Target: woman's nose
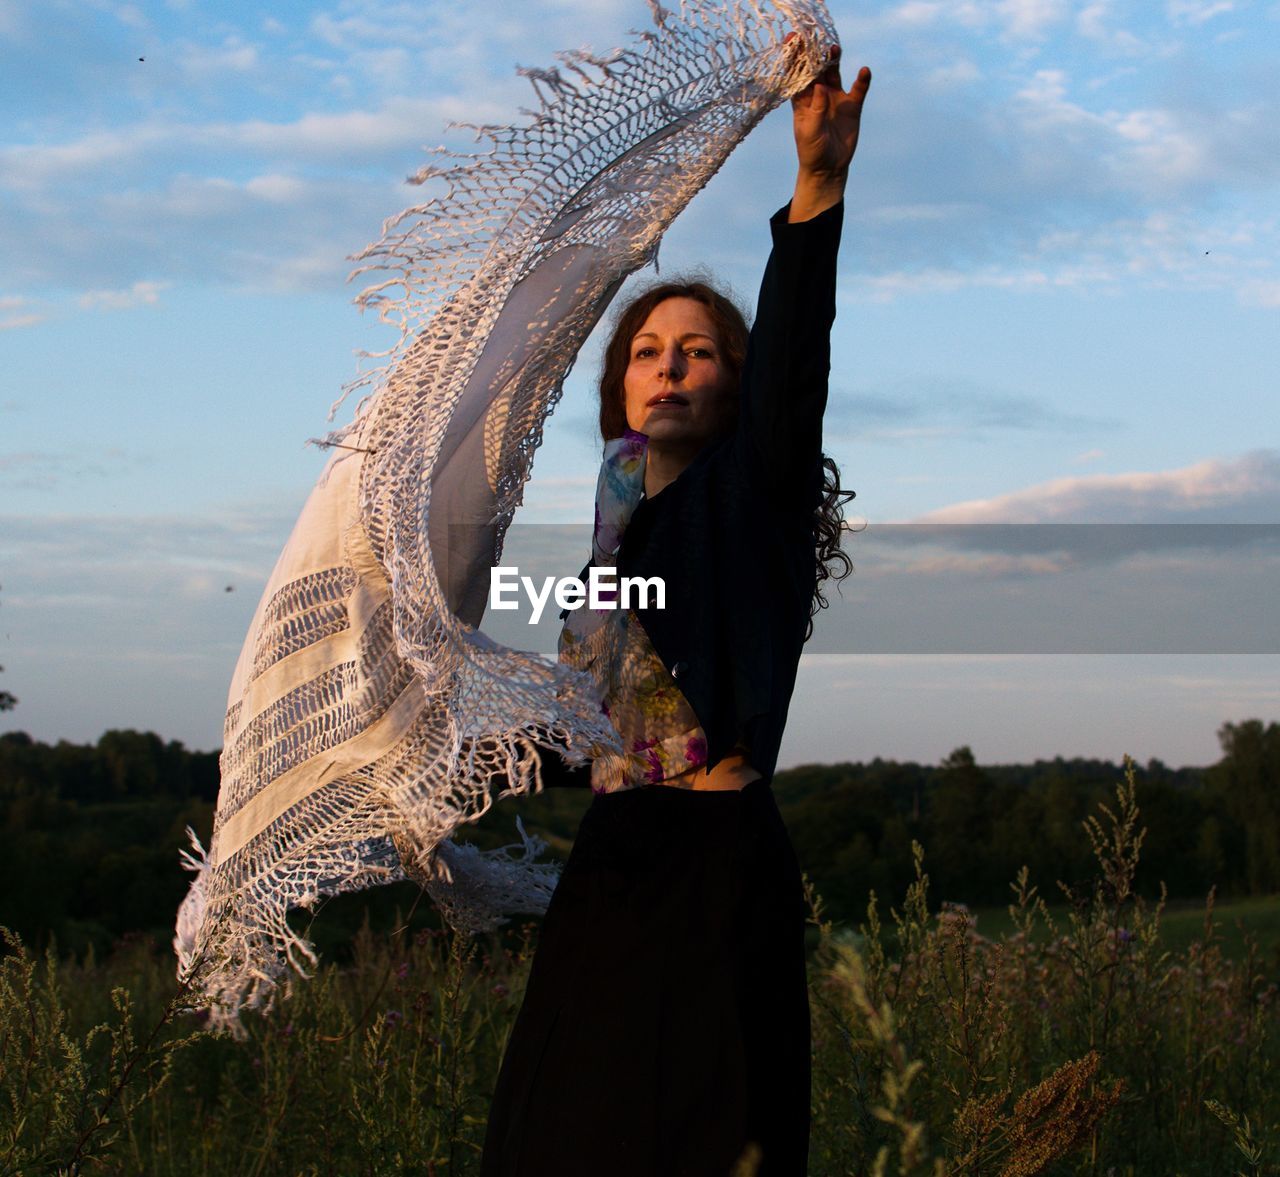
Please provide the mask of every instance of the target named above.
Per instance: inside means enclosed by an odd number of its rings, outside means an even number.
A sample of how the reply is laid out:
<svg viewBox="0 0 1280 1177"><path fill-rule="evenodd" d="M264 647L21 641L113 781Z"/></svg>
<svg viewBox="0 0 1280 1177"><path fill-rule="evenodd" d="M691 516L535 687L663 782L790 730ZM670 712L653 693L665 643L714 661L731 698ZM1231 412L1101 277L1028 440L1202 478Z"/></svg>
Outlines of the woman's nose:
<svg viewBox="0 0 1280 1177"><path fill-rule="evenodd" d="M674 379L683 374L683 353L678 349L673 349L663 354L659 370L659 377Z"/></svg>

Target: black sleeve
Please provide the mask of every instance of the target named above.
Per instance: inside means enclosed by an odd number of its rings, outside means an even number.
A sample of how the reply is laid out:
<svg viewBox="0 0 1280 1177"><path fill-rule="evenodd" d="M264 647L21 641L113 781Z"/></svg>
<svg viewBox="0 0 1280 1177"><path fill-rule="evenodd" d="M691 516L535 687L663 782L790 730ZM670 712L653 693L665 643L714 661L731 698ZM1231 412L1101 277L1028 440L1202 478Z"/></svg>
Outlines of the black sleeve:
<svg viewBox="0 0 1280 1177"><path fill-rule="evenodd" d="M770 219L773 246L762 282L744 369L738 431L742 459L764 475L768 487L780 499L810 506L821 479L822 421L827 399L830 364L830 333L835 314L836 262L843 220L843 202L805 222L787 224L789 204Z"/></svg>

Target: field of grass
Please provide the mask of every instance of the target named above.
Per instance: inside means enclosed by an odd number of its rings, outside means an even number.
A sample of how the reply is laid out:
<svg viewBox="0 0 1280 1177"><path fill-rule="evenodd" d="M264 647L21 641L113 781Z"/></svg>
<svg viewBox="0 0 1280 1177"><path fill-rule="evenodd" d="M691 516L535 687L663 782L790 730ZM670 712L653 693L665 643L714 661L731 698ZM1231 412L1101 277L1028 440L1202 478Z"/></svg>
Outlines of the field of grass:
<svg viewBox="0 0 1280 1177"><path fill-rule="evenodd" d="M1212 914L1223 955L1237 960L1245 955L1247 937L1256 939L1260 960L1271 979L1280 979L1280 895L1214 902ZM1205 902L1169 901L1161 917L1159 943L1162 948L1176 954L1184 954L1193 943L1204 938L1206 910ZM978 933L992 939L1000 939L1015 932L1015 923L1008 907L992 908L980 907L973 912ZM1064 924L1070 909L1063 903L1050 903L1047 910L1055 923Z"/></svg>
<svg viewBox="0 0 1280 1177"><path fill-rule="evenodd" d="M1274 938L1280 899L1225 905L1206 940L1203 911L1158 912L1132 895L1138 843L1132 778L1096 840L1097 886L1077 908L1047 908L1022 879L1014 913L930 912L924 853L915 847L916 878L892 917L873 910L861 936L833 929L812 890L813 1124L809 1177L1032 1177L1233 1177L1280 1173L1280 997L1276 969L1256 953L1230 951L1227 920ZM106 960L36 959L11 937L0 963L0 1174L308 1175L475 1174L494 1077L527 977L537 926L530 923L514 937L467 937L439 929L358 933L346 964L326 964L309 980L281 990L270 1016L244 1015L242 1038L214 1037L173 978L173 962L144 937L122 942ZM748 1156L732 1177L752 1177Z"/></svg>

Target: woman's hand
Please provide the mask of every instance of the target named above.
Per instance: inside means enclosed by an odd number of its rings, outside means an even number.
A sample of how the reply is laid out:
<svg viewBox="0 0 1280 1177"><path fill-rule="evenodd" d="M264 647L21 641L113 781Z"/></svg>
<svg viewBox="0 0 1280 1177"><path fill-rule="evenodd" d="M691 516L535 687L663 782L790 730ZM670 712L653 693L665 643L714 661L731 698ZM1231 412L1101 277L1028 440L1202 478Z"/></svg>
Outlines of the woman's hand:
<svg viewBox="0 0 1280 1177"><path fill-rule="evenodd" d="M843 88L839 68L840 47L834 45L830 51L831 61L826 72L792 99L793 125L797 153L798 173L789 219L793 223L810 219L842 200L849 167L857 146L863 105L871 82L871 71L864 65L847 93Z"/></svg>

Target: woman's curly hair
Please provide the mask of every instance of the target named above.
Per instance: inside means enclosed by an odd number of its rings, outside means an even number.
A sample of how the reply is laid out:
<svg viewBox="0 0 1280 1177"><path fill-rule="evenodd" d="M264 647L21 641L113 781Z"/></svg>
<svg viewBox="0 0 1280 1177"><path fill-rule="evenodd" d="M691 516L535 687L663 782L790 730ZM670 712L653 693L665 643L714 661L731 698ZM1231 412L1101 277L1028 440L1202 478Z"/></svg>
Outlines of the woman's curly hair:
<svg viewBox="0 0 1280 1177"><path fill-rule="evenodd" d="M744 314L734 302L701 279L666 281L649 287L624 306L616 316L603 356L599 381L600 406L599 427L604 442L621 437L627 428L624 386L625 375L630 362L631 342L658 304L670 298L690 298L704 305L717 331L724 360L736 383L740 383L746 357L749 329ZM822 588L824 581L839 581L851 573L853 565L840 546L844 527L843 506L855 497L855 493L840 486L839 468L832 458L823 454L822 500L813 515L816 579L805 640L812 635L814 615L829 604Z"/></svg>

